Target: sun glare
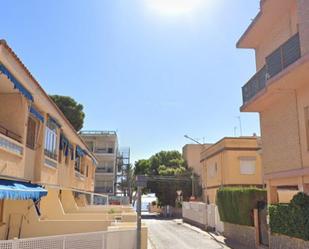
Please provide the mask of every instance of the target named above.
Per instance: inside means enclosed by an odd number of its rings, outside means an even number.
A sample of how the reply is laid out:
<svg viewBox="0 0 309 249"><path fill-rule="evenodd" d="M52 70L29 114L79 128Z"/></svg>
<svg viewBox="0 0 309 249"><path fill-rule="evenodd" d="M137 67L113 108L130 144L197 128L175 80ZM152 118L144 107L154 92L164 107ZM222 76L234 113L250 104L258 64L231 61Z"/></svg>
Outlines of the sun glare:
<svg viewBox="0 0 309 249"><path fill-rule="evenodd" d="M208 2L208 0L145 0L150 8L152 10L162 15L171 16L188 15L199 9L205 2Z"/></svg>

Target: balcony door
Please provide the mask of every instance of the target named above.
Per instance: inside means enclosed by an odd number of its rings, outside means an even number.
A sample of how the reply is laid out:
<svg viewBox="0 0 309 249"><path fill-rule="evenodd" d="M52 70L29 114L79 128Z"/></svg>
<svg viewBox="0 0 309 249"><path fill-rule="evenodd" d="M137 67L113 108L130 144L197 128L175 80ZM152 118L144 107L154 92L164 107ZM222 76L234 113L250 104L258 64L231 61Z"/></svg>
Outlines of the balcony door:
<svg viewBox="0 0 309 249"><path fill-rule="evenodd" d="M39 124L37 120L31 116L29 116L27 126L26 146L25 161L26 159L25 168L25 177L28 179L34 179L34 174L36 158L36 154L38 135Z"/></svg>

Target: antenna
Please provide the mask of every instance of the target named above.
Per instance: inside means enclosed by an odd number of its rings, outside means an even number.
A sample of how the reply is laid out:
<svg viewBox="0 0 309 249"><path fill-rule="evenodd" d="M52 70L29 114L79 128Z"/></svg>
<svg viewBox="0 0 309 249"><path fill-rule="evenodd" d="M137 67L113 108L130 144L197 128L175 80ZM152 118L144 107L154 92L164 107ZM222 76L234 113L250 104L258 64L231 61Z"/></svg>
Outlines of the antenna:
<svg viewBox="0 0 309 249"><path fill-rule="evenodd" d="M239 121L240 137L241 135L242 137L242 125L241 116L237 116L237 117Z"/></svg>
<svg viewBox="0 0 309 249"><path fill-rule="evenodd" d="M237 130L237 126L234 126L234 137L236 137Z"/></svg>

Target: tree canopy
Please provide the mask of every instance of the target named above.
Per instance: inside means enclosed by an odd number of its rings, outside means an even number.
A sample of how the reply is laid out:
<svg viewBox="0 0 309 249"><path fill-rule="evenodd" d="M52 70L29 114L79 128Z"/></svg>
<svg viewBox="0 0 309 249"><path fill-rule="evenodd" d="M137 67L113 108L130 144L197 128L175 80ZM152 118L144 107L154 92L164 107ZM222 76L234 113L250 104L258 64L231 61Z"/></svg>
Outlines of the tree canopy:
<svg viewBox="0 0 309 249"><path fill-rule="evenodd" d="M66 117L75 129L76 131L80 131L82 129L84 121L85 115L83 111L83 105L78 103L72 98L68 96L52 95L50 95L51 98L56 104Z"/></svg>
<svg viewBox="0 0 309 249"><path fill-rule="evenodd" d="M182 190L184 200L189 199L192 193L192 171L188 168L186 163L182 157L181 153L177 151L162 151L152 156L148 159L139 160L135 162L135 166L134 171L135 175L145 175L149 176L151 180L148 181L147 188L149 191L155 193L158 198L159 204L162 206L168 205L175 206L175 202L177 195L176 190Z"/></svg>

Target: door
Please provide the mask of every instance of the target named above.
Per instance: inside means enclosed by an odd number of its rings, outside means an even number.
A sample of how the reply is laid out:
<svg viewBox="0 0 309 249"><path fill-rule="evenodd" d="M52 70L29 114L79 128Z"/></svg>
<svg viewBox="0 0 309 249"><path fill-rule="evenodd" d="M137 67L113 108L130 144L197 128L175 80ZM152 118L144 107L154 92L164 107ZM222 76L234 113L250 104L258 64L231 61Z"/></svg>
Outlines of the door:
<svg viewBox="0 0 309 249"><path fill-rule="evenodd" d="M269 237L267 219L267 203L265 202L259 202L258 205L258 209L259 227L259 234L260 244L267 246L269 245Z"/></svg>

